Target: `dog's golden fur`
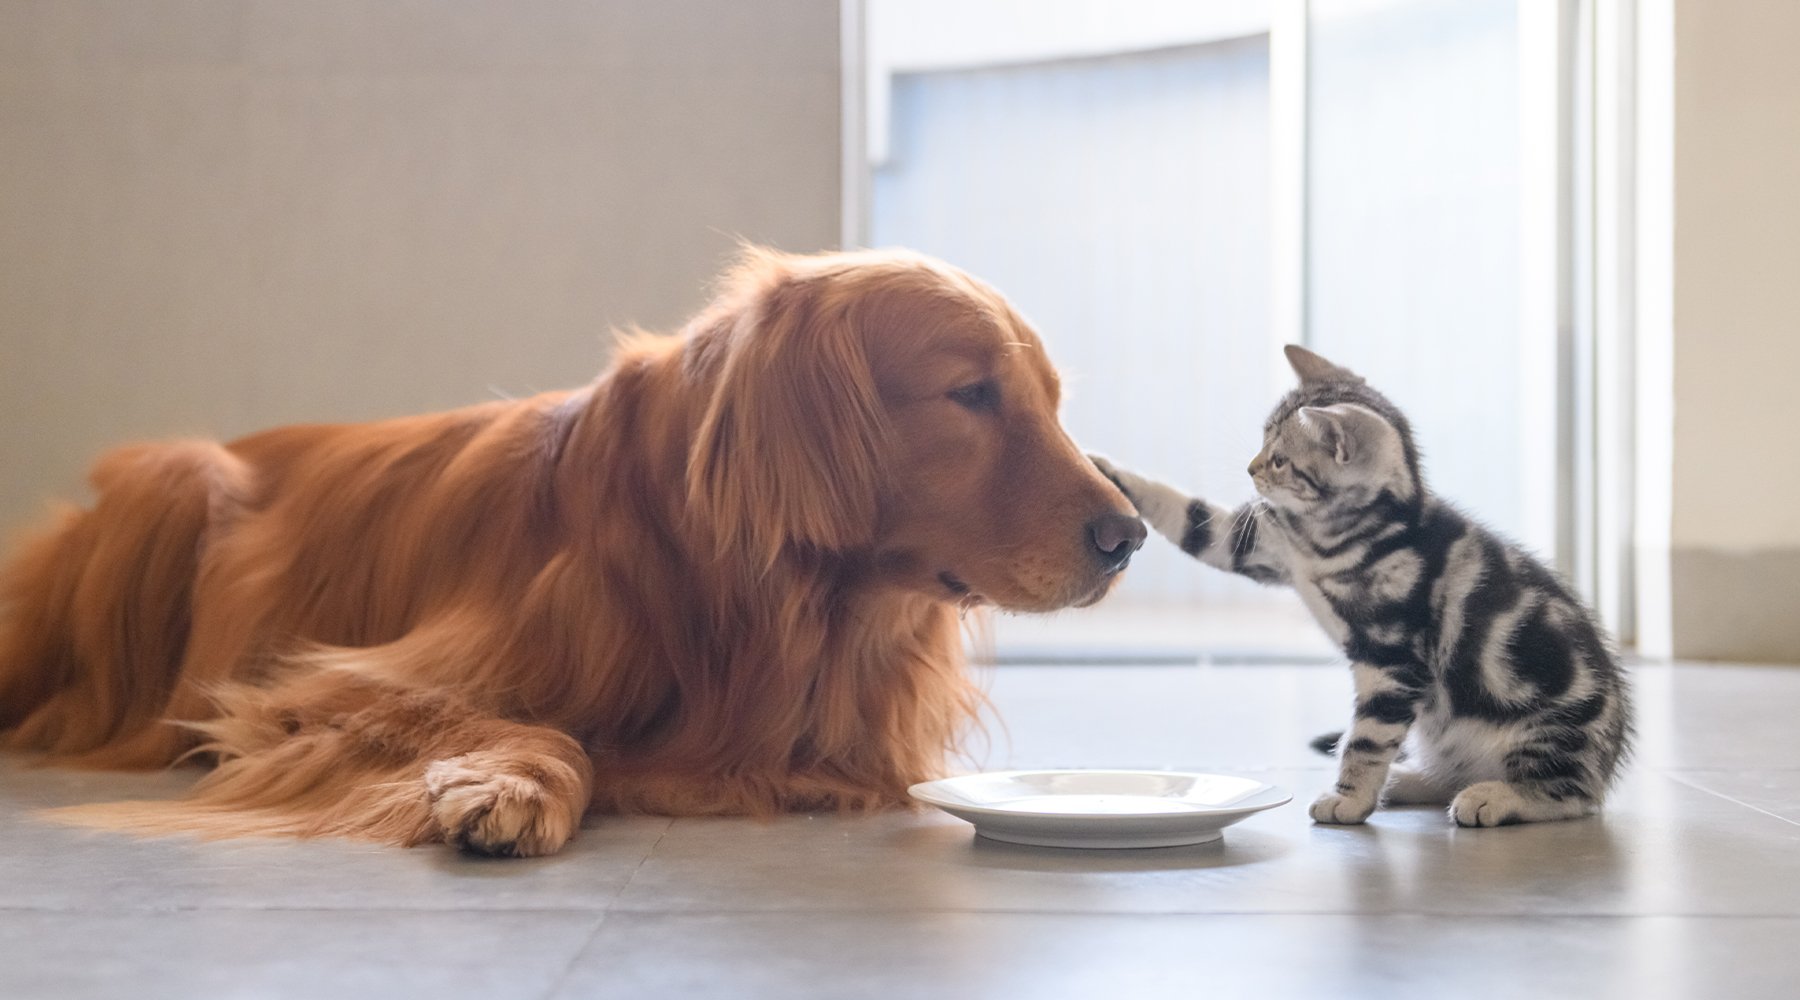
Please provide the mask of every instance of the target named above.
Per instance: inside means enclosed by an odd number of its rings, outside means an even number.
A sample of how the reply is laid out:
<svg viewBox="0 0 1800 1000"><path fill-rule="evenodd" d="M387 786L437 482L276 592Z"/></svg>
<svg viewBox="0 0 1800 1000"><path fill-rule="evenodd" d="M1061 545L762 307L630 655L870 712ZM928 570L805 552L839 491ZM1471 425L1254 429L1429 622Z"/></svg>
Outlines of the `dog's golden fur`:
<svg viewBox="0 0 1800 1000"><path fill-rule="evenodd" d="M0 579L0 732L5 746L71 766L144 769L194 754L218 763L186 801L85 807L76 819L143 830L357 836L401 845L440 840L488 853L543 854L563 845L587 810L730 814L901 804L908 784L938 775L980 700L964 670L958 604L1045 610L1099 598L1115 568L1094 557L1091 522L1131 510L1057 424L1057 379L1032 329L992 290L944 264L901 252L791 256L751 249L723 281L718 299L674 338L630 337L603 375L584 389L370 424L283 427L223 445L199 441L124 447L96 464L93 509L66 511L20 550Z"/></svg>

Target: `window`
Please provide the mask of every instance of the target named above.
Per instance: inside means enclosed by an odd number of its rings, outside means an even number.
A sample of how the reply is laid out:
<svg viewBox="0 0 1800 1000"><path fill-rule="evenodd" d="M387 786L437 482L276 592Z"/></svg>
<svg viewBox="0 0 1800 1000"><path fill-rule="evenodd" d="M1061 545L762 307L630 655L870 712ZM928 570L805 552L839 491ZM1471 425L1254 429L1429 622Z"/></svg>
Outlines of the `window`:
<svg viewBox="0 0 1800 1000"><path fill-rule="evenodd" d="M1579 347L1572 309L1568 26L1556 8L1510 0L1311 0L1310 4L1032 3L974 0L950 4L865 0L857 130L847 167L850 243L910 246L945 258L995 283L1039 328L1070 384L1064 421L1082 444L1226 503L1251 497L1244 466L1259 446L1262 417L1291 380L1277 346L1296 339L1362 372L1413 416L1433 485L1491 525L1575 570L1576 482ZM1321 649L1293 596L1197 567L1169 546L1151 543L1114 596L1096 610L1047 623L1001 621L1000 641L1154 634L1148 643L1202 650Z"/></svg>

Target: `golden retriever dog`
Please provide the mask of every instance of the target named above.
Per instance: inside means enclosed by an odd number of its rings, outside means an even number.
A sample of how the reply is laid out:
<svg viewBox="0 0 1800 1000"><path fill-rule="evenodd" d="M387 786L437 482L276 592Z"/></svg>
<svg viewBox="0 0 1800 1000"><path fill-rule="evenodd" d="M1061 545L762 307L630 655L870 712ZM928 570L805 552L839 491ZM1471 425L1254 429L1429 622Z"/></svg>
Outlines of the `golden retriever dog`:
<svg viewBox="0 0 1800 1000"><path fill-rule="evenodd" d="M194 755L217 764L183 801L76 807L74 821L151 832L351 836L404 846L441 840L475 853L526 856L558 851L589 811L689 815L886 807L905 803L907 785L940 775L981 700L965 669L959 613L974 605L1040 612L1099 600L1145 535L1129 504L1058 424L1059 380L1036 333L996 291L946 264L902 251L795 256L750 248L722 281L719 296L675 337L630 336L603 375L583 389L375 423L282 427L225 444L195 441L129 446L103 457L92 471L93 508L67 510L19 551L0 579L0 732L5 747L69 766L149 769Z"/></svg>

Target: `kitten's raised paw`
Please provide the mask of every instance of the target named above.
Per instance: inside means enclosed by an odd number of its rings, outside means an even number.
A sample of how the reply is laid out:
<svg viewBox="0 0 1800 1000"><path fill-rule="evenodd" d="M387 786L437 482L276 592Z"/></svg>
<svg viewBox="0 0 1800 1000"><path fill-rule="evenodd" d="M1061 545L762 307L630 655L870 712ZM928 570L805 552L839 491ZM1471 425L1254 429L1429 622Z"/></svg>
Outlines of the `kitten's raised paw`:
<svg viewBox="0 0 1800 1000"><path fill-rule="evenodd" d="M1109 480L1129 496L1129 492L1121 478L1120 470L1105 457L1099 454L1089 453L1087 456L1092 464Z"/></svg>
<svg viewBox="0 0 1800 1000"><path fill-rule="evenodd" d="M1135 474L1119 468L1104 456L1090 453L1087 457L1103 475L1117 487L1135 506L1142 507L1144 495L1144 480Z"/></svg>
<svg viewBox="0 0 1800 1000"><path fill-rule="evenodd" d="M1485 781L1468 786L1455 796L1449 808L1450 817L1461 827L1494 827L1522 822L1528 802L1510 785L1501 781Z"/></svg>
<svg viewBox="0 0 1800 1000"><path fill-rule="evenodd" d="M1310 816L1317 823L1348 825L1363 823L1374 810L1376 804L1372 799L1354 798L1333 791L1324 793L1311 805Z"/></svg>

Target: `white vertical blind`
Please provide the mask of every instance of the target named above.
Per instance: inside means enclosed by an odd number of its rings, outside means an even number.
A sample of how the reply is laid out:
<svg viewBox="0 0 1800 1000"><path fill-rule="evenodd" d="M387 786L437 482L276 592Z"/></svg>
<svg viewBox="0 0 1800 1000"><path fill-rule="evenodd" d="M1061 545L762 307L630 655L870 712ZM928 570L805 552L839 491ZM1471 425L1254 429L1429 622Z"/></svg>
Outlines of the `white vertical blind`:
<svg viewBox="0 0 1800 1000"><path fill-rule="evenodd" d="M1521 164L1519 0L1310 0L1309 38L1307 323L1312 346L1366 376L1410 414L1422 446L1428 477L1438 491L1547 555L1554 549L1553 527L1529 515L1554 499L1529 495L1556 484L1554 445L1522 434L1521 407L1553 407L1554 371L1525 370L1528 363L1554 365L1554 355L1521 349Z"/></svg>
<svg viewBox="0 0 1800 1000"><path fill-rule="evenodd" d="M1251 495L1244 467L1259 446L1275 356L1269 342L1268 62L1266 36L1111 57L989 69L903 74L894 80L889 157L875 173L871 192L872 244L913 246L965 267L1002 289L1038 327L1066 378L1065 421L1082 445L1232 503ZM1265 601L1271 594L1235 578L1201 569L1167 545L1151 544L1110 603L1167 604L1205 597Z"/></svg>

